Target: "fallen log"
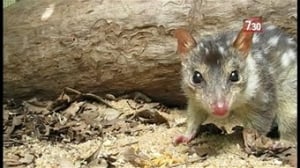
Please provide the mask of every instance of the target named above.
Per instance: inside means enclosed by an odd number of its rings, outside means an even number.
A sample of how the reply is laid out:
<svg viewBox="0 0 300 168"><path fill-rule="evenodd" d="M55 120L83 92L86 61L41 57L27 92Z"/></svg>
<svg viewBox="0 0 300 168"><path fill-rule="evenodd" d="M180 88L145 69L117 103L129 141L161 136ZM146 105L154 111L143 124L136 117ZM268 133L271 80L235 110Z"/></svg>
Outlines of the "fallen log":
<svg viewBox="0 0 300 168"><path fill-rule="evenodd" d="M70 87L82 91L101 95L107 93L120 94L133 91L141 91L155 100L170 105L183 105L185 101L180 85L180 61L176 53L176 41L172 34L174 28L185 27L191 30L202 34L215 32L234 27L240 27L243 19L254 16L263 16L265 21L271 21L295 35L297 19L296 1L291 0L283 1L246 0L242 1L231 0L227 1L207 0L200 1L190 0L183 1L173 0L157 0L153 1L137 0L55 0L23 0L4 9L4 98L25 98L34 97L52 98L58 95L64 87Z"/></svg>

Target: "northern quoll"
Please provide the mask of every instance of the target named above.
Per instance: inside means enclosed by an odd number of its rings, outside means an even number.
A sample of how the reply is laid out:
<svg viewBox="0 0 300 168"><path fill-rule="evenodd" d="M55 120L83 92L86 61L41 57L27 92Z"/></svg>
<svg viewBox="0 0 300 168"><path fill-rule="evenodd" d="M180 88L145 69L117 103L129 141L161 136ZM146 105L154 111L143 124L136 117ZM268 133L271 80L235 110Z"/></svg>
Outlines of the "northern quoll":
<svg viewBox="0 0 300 168"><path fill-rule="evenodd" d="M188 103L187 114L188 116L186 133L175 138L175 143L188 143L196 136L197 128L206 120L209 115L219 118L225 118L232 114L238 117L244 123L244 127L256 129L259 133L264 134L268 133L271 129L273 122L277 124L280 135L280 138L288 140L296 143L297 113L297 41L282 31L276 26L269 24L262 24L262 32L251 32L242 30L224 32L213 36L208 35L196 40L186 29L177 29L174 34L177 39L178 43L177 51L180 55L182 64L182 87L188 99Z"/></svg>

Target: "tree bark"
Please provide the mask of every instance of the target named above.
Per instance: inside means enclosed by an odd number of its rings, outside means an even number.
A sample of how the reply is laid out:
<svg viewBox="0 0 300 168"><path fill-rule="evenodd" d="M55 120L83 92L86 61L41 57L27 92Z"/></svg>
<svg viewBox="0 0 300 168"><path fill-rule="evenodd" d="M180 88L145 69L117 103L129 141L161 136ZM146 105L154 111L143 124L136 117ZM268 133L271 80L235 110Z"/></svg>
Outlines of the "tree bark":
<svg viewBox="0 0 300 168"><path fill-rule="evenodd" d="M84 92L89 92L101 95L105 93L121 94L132 91L141 91L155 100L170 105L182 105L186 102L180 87L180 60L176 53L176 40L172 35L172 30L179 27L185 27L200 34L211 33L241 26L243 19L254 16L263 16L265 21L271 21L295 35L297 19L296 8L296 1L292 0L283 1L245 0L241 1L231 0L227 1L211 0L196 1L190 0L183 1L175 0L93 0L22 0L4 10L4 98L28 98L34 96L48 98L52 98L60 93L64 87L71 87Z"/></svg>

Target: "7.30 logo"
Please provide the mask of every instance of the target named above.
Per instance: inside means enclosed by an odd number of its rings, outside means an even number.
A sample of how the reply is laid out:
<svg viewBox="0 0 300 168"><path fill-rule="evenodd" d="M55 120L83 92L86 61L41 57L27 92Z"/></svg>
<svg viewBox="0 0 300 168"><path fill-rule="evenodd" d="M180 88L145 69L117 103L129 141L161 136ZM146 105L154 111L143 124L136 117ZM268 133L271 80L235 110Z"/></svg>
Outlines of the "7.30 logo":
<svg viewBox="0 0 300 168"><path fill-rule="evenodd" d="M257 32L261 32L262 30L262 17L252 17L248 19L246 19L242 22L244 22L243 29L244 31Z"/></svg>

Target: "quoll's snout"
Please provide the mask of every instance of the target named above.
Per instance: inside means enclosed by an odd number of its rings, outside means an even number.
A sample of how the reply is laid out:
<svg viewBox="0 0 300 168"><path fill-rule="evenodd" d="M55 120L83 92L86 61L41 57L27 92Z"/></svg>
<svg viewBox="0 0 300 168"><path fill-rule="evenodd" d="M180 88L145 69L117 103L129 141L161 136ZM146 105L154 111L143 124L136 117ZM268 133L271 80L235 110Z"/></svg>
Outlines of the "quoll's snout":
<svg viewBox="0 0 300 168"><path fill-rule="evenodd" d="M227 104L227 102L223 100L221 100L214 102L211 106L212 110L212 114L216 115L217 116L223 117L228 116L229 112L228 102Z"/></svg>

